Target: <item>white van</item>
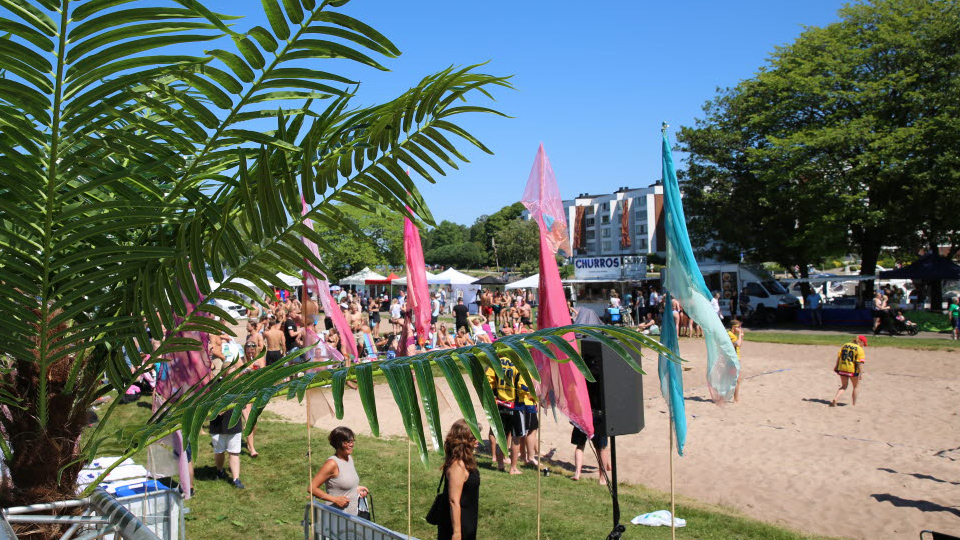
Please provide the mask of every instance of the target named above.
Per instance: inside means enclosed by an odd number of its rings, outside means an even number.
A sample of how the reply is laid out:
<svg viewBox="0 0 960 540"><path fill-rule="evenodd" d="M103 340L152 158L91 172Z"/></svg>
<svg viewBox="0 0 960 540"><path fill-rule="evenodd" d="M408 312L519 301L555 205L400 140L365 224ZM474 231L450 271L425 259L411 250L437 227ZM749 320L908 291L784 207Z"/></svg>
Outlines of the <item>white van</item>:
<svg viewBox="0 0 960 540"><path fill-rule="evenodd" d="M749 305L769 323L774 322L781 311L800 309L800 301L778 282L770 273L758 266L734 263L721 263L717 264L702 264L699 268L711 293L718 290L721 294L720 303L721 311L725 317L731 316L731 299L745 289L750 300Z"/></svg>

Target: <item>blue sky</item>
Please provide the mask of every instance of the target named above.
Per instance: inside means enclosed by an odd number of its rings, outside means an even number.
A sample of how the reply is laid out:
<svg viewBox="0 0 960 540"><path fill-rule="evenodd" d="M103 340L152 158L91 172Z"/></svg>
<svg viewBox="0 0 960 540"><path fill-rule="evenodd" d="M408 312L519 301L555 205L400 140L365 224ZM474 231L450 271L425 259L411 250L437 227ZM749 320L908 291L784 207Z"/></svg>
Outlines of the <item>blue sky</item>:
<svg viewBox="0 0 960 540"><path fill-rule="evenodd" d="M660 178L660 123L671 124L670 135L681 125L691 125L718 87L730 86L752 75L777 45L789 44L807 26L820 26L836 21L841 0L679 1L658 3L642 1L577 2L534 0L515 1L353 0L343 11L368 23L391 39L404 52L401 57L384 61L391 72L344 69L363 83L358 97L367 105L394 97L427 75L447 67L489 61L486 72L501 75L512 74L517 91L499 91L495 107L515 118L473 117L463 125L496 153L492 157L477 150L467 154L471 161L433 186L421 181L422 191L437 221L445 219L468 225L478 217L520 200L539 143L543 141L565 199L583 192L608 193L622 186L643 187ZM216 0L211 7L221 12L251 16L237 26L264 24L259 2Z"/></svg>

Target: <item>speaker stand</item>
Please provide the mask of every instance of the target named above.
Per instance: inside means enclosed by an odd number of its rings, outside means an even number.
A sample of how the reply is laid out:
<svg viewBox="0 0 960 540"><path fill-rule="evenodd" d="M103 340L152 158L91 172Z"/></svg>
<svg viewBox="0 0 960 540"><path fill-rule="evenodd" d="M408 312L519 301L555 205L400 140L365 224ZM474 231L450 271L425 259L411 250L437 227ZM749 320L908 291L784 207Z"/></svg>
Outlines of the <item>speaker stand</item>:
<svg viewBox="0 0 960 540"><path fill-rule="evenodd" d="M622 536L626 529L624 525L620 524L620 510L617 489L617 469L616 448L615 441L617 436L610 436L611 472L611 492L613 507L613 528L606 540L619 540ZM600 463L601 469L604 465Z"/></svg>

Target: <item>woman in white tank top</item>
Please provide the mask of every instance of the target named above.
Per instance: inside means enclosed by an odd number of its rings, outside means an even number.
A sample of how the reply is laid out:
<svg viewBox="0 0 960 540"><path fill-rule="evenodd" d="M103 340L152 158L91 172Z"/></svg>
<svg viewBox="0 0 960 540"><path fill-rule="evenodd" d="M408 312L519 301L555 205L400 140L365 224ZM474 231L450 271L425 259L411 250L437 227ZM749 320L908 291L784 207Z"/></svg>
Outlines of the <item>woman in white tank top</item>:
<svg viewBox="0 0 960 540"><path fill-rule="evenodd" d="M324 464L311 482L311 491L312 495L333 505L347 513L357 515L359 497L366 497L368 491L366 487L359 485L359 479L352 456L354 447L354 433L349 428L342 426L334 429L329 436L329 442L336 452Z"/></svg>

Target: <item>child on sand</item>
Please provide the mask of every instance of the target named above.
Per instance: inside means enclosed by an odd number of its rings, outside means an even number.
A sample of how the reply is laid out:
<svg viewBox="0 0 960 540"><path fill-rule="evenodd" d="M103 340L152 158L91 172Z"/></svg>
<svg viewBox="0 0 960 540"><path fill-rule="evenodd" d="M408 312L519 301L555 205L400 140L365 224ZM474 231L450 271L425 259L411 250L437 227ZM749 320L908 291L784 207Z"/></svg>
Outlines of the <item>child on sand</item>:
<svg viewBox="0 0 960 540"><path fill-rule="evenodd" d="M731 323L731 327L728 333L728 335L736 351L738 362L740 359L740 352L743 342L743 330L741 321L737 320L733 320ZM739 401L739 391L742 379L743 368L741 364L735 389L733 402L738 403Z"/></svg>

